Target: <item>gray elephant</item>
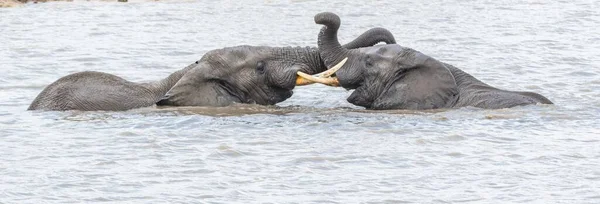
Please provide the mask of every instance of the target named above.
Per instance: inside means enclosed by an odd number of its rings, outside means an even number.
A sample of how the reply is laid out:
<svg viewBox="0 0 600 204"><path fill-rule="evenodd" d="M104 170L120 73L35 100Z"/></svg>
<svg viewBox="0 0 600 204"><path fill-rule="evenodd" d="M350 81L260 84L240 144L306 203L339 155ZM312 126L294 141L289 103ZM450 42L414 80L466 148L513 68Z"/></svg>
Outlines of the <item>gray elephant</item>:
<svg viewBox="0 0 600 204"><path fill-rule="evenodd" d="M491 109L497 109L532 104L553 104L547 98L537 93L508 91L492 87L478 80L472 76L453 66L439 61L415 50L394 44L382 45L351 50L341 47L336 36L340 25L340 18L334 13L325 12L315 15L315 23L324 25L318 37L318 47L322 58L327 66L348 58L348 62L336 73L340 85L346 88L355 90L347 99L350 103L370 109L427 109L450 108L469 106Z"/></svg>
<svg viewBox="0 0 600 204"><path fill-rule="evenodd" d="M148 83L134 83L112 74L90 71L71 74L59 79L45 88L33 101L27 110L79 110L92 111L97 110L118 111L151 106L155 104L159 105L182 106L225 106L235 103L254 103L264 105L269 105L277 103L289 98L295 85L305 85L311 83L297 76L297 71L314 74L326 69L316 48L306 47L276 47L238 46L225 48L208 52L201 59L183 69L178 71L159 81ZM375 28L367 31L343 47L350 49L371 46L380 42L395 43L393 36L389 31L379 28Z"/></svg>

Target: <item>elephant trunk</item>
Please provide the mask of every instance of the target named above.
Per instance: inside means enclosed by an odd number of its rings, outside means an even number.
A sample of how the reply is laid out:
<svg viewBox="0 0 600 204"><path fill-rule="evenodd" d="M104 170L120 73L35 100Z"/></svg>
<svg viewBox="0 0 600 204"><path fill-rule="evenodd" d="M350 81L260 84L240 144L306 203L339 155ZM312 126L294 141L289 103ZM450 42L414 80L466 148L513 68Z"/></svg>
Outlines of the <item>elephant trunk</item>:
<svg viewBox="0 0 600 204"><path fill-rule="evenodd" d="M276 48L269 48L272 56L276 56L282 59L294 59L290 62L286 62L272 70L267 70L267 84L289 90L294 89L298 71L309 74L315 74L326 70L327 68L321 59L318 49L311 47L278 47Z"/></svg>
<svg viewBox="0 0 600 204"><path fill-rule="evenodd" d="M348 55L349 50L342 46L339 42L337 37L337 33L340 25L341 20L336 14L328 12L324 12L318 14L314 17L315 23L324 25L320 32L318 36L318 45L321 56L324 61L326 66L330 67L336 64Z"/></svg>
<svg viewBox="0 0 600 204"><path fill-rule="evenodd" d="M363 79L362 74L363 70L351 68L357 65L357 59L359 55L358 50L350 50L340 44L337 37L337 32L340 25L340 19L336 14L328 12L318 13L314 18L315 23L324 25L319 34L318 39L318 48L322 59L327 67L332 67L347 57L348 61L336 74L339 80L339 84L343 87L349 89L353 89L359 86ZM367 32L349 44L353 46L358 43L362 43L380 40L379 38L372 38L368 36L374 34ZM388 39L386 42L395 42L393 36L386 30L388 34L378 35ZM382 32L376 30L373 32Z"/></svg>
<svg viewBox="0 0 600 204"><path fill-rule="evenodd" d="M342 46L344 48L348 49L352 49L364 47L369 47L377 44L381 42L383 42L387 44L396 44L395 38L394 37L392 33L386 29L382 28L372 28L362 34L354 40Z"/></svg>

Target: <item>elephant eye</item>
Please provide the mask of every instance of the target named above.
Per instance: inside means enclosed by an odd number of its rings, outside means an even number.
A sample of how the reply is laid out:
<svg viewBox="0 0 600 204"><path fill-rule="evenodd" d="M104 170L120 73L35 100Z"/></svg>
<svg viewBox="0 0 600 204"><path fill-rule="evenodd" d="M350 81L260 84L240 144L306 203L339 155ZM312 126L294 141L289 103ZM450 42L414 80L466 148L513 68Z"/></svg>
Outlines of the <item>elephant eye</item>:
<svg viewBox="0 0 600 204"><path fill-rule="evenodd" d="M259 61L257 64L257 65L256 69L258 73L263 74L265 70L265 63L263 61Z"/></svg>

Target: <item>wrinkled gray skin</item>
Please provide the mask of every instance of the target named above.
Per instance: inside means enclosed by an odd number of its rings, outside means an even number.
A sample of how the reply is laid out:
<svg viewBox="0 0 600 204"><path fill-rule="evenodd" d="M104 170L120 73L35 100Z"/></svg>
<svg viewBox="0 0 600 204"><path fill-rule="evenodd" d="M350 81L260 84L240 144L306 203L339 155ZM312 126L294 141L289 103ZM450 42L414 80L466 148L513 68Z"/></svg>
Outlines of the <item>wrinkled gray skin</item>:
<svg viewBox="0 0 600 204"><path fill-rule="evenodd" d="M340 24L340 18L335 14L326 12L315 15L315 23L324 25L319 35L318 45L322 58L326 65L333 65L348 56L348 61L336 74L342 87L349 89L356 89L347 99L350 103L370 109L427 109L450 108L469 106L491 109L507 108L516 106L534 104L553 104L550 100L537 93L508 91L492 87L478 80L472 76L453 66L439 61L412 49L403 47L399 45L381 45L353 50L349 50L341 47L337 39L337 34Z"/></svg>
<svg viewBox="0 0 600 204"><path fill-rule="evenodd" d="M114 75L100 72L88 71L71 74L61 78L44 89L29 106L28 110L77 110L92 111L97 110L118 111L151 106L155 104L161 105L184 106L225 106L235 103L255 103L265 105L275 104L290 97L295 86L296 72L303 71L310 74L320 72L326 69L316 48L310 48L238 46L209 51L199 60L183 69L178 71L159 81L148 83L134 83ZM355 40L344 47L350 49L374 45L380 42L395 43L394 36L385 29L375 28L364 33Z"/></svg>
<svg viewBox="0 0 600 204"><path fill-rule="evenodd" d="M207 53L198 61L198 65L187 73L180 79L157 105L174 106L226 106L235 103L247 103L265 105L272 105L283 101L292 96L292 89L294 89L298 70L312 75L327 70L321 59L317 48L305 47L271 47L249 46L235 46L212 51ZM395 43L393 35L383 28L374 28L364 33L356 39L343 47L350 49L372 46L380 42Z"/></svg>
<svg viewBox="0 0 600 204"><path fill-rule="evenodd" d="M146 83L134 83L117 76L103 72L89 71L80 72L68 75L61 78L46 87L34 100L27 110L53 110L57 111L72 110L78 110L89 111L98 110L119 111L143 107L151 106L161 99L168 90L183 76L185 72L194 67L189 66L181 70L175 72L164 79L158 81Z"/></svg>

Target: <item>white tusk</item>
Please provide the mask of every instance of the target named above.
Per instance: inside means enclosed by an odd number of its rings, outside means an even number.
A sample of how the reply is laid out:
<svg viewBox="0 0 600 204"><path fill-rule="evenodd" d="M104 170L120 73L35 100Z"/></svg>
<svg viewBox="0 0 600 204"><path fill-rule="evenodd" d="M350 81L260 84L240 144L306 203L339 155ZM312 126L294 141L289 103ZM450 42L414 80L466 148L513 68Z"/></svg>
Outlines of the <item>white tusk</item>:
<svg viewBox="0 0 600 204"><path fill-rule="evenodd" d="M346 57L337 64L335 65L331 68L325 71L314 75L314 76L319 77L320 77L324 78L329 77L339 70L345 63L346 62L348 58Z"/></svg>
<svg viewBox="0 0 600 204"><path fill-rule="evenodd" d="M307 85L315 83L319 83L330 86L339 86L339 82L337 78L338 77L329 77L335 73L344 65L348 58L346 57L341 61L337 64L335 65L331 68L323 72L314 75L310 75L300 71L296 72L298 76L296 81L296 85L300 86Z"/></svg>
<svg viewBox="0 0 600 204"><path fill-rule="evenodd" d="M312 83L309 82L315 83L319 83L330 86L339 86L339 82L337 78L335 77L329 77L325 78L317 77L299 71L297 73L300 79L304 79L302 81L306 80L307 82L308 83L303 83L301 84L299 80L297 80L297 85L307 85Z"/></svg>

